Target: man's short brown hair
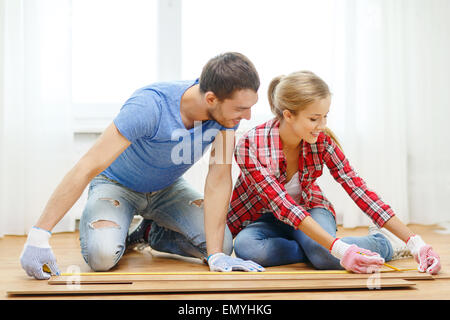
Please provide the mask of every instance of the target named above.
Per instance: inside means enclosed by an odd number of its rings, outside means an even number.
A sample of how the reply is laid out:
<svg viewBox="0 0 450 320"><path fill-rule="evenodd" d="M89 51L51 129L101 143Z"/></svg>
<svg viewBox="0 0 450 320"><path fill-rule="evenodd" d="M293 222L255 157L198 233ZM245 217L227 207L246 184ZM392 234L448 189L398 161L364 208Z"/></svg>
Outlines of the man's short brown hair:
<svg viewBox="0 0 450 320"><path fill-rule="evenodd" d="M200 90L203 94L211 90L220 101L231 98L235 91L236 90L250 89L256 92L258 91L260 84L259 76L252 62L245 55L235 52L228 52L219 55L211 59L204 67L201 74L199 82L200 86Z"/></svg>

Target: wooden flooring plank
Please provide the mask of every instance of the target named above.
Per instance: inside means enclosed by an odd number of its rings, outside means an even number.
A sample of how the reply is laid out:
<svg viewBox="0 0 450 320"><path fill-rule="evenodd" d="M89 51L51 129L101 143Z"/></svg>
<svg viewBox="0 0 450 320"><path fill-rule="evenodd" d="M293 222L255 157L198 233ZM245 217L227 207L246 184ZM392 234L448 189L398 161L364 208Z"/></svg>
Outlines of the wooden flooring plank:
<svg viewBox="0 0 450 320"><path fill-rule="evenodd" d="M74 280L73 278L67 277L56 277L56 278L48 280L48 284L51 285L56 285L77 284L85 284L89 285L94 284L131 284L137 280L129 279L94 279L90 278L86 279ZM154 279L150 279L148 280L152 280Z"/></svg>
<svg viewBox="0 0 450 320"><path fill-rule="evenodd" d="M125 283L143 281L184 281L188 280L205 281L214 280L218 281L265 280L320 280L331 279L335 280L354 279L367 279L374 275L368 274L357 274L353 273L343 274L284 274L259 273L255 274L241 273L235 273L207 274L202 275L188 274L152 275L120 275L76 276L54 276L47 282L52 285L64 285L75 281L80 284ZM433 276L426 273L415 272L399 272L379 273L380 278L385 279L423 280L433 280Z"/></svg>
<svg viewBox="0 0 450 320"><path fill-rule="evenodd" d="M430 300L450 299L450 281L448 271L450 267L450 235L438 234L434 232L435 226L408 225L414 232L421 235L425 242L432 244L435 250L441 257L442 270L438 276L434 276L434 281L425 281L413 280L416 284L413 289L377 290L329 290L267 291L215 292L181 293L124 294L72 295L73 299L154 299L192 299L196 300L213 299L224 300L228 299L261 300L293 299L298 300L319 300L323 299L344 300L362 299L375 300ZM112 272L135 273L153 271L167 272L198 271L209 271L208 267L196 259L162 253L152 249L147 249L142 251L131 251L126 253ZM6 235L0 239L0 259L3 263L0 267L0 299L50 299L66 299L71 296L63 295L17 296L7 296L5 292L9 289L17 289L19 284L27 285L38 281L28 277L21 267L17 257L20 253L26 240L26 236L10 236ZM51 239L51 244L61 272L72 272L71 266L79 266L81 272L93 272L80 255L79 232L69 233L55 233ZM266 268L266 271L304 271L313 270L309 265L302 263L280 266ZM363 236L367 234L367 227L350 229L339 227L338 236L342 237ZM412 258L387 262L398 268L417 268L417 263ZM43 284L48 286L45 280Z"/></svg>
<svg viewBox="0 0 450 320"><path fill-rule="evenodd" d="M326 290L347 289L371 289L394 288L405 288L415 286L414 282L401 279L376 279L376 281L368 282L367 279L347 279L345 280L307 280L297 281L287 280L265 281L239 280L241 281L217 281L213 280L200 282L191 280L181 281L141 281L130 284L113 284L68 286L54 285L50 285L45 282L39 281L33 281L25 285L20 283L7 291L8 296L21 295L56 295L87 294L118 294L141 293L175 293L214 292L278 291Z"/></svg>
<svg viewBox="0 0 450 320"><path fill-rule="evenodd" d="M442 271L437 274L438 275L435 275L431 276L435 279L450 279L450 273L443 271L442 273Z"/></svg>

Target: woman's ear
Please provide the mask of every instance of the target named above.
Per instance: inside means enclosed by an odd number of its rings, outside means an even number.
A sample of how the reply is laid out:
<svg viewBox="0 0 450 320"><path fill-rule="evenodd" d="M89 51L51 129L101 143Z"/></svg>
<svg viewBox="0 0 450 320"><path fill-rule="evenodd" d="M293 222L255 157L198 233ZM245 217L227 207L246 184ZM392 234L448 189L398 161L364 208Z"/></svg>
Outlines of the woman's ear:
<svg viewBox="0 0 450 320"><path fill-rule="evenodd" d="M295 115L290 111L288 110L283 110L283 112L282 112L284 120L288 122L289 123L291 123L293 120Z"/></svg>

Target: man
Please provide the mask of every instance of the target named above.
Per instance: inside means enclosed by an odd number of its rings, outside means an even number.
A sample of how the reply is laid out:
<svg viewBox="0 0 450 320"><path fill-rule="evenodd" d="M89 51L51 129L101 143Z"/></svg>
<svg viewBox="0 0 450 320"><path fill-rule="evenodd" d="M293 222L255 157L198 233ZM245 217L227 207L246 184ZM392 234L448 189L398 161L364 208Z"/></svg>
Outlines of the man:
<svg viewBox="0 0 450 320"><path fill-rule="evenodd" d="M226 217L232 188L231 165L234 146L234 133L241 119L250 119L251 108L258 100L259 77L252 63L244 55L237 53L225 53L212 58L204 67L199 80L156 83L137 90L125 103L117 116L91 148L65 176L50 198L40 218L29 234L20 259L22 266L29 276L39 279L48 279L51 274L42 270L46 264L54 275L60 273L48 241L52 229L73 205L89 183L88 199L80 223L80 241L83 258L94 271L107 271L117 264L128 246L141 242L147 242L155 250L203 259L208 262L211 271L264 271L262 267L252 262L231 257L232 249L232 236L226 224ZM204 199L181 176L200 158L209 144L212 144L209 169L205 184ZM142 215L144 219L136 230L127 234L134 215Z"/></svg>

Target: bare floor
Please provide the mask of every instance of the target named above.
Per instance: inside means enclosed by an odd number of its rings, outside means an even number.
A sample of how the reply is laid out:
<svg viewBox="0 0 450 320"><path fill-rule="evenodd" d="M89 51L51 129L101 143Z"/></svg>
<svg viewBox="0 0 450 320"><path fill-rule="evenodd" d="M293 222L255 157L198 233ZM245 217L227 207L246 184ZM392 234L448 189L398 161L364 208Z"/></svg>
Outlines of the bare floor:
<svg viewBox="0 0 450 320"><path fill-rule="evenodd" d="M90 295L70 296L70 300L77 299L157 299L171 300L176 299L203 300L211 299L216 300L238 300L242 299L251 300L294 300L330 300L377 299L388 300L395 299L406 300L427 299L450 300L450 279L437 279L435 280L418 280L415 287L405 289L357 290L307 291L245 292L221 293L159 294ZM202 263L197 259L183 257L154 251L147 248L142 251L131 251L124 255L118 265L110 272L190 272L197 271L204 272L209 270L207 266ZM0 241L0 299L69 299L65 296L8 297L5 292L16 284L26 284L30 286L37 281L28 277L21 267L18 260L27 237L11 236L4 236ZM52 235L51 244L61 272L87 272L91 271L81 256L78 237L78 233L63 233ZM415 232L421 235L426 242L432 245L436 252L441 256L442 274L446 274L450 268L450 234L440 233L440 229L435 226L410 225L409 227ZM267 268L268 271L290 271L311 270L310 266L303 263ZM344 229L340 228L337 236L355 236L367 234L367 228ZM400 268L416 268L416 263L411 258L389 262L394 266Z"/></svg>

